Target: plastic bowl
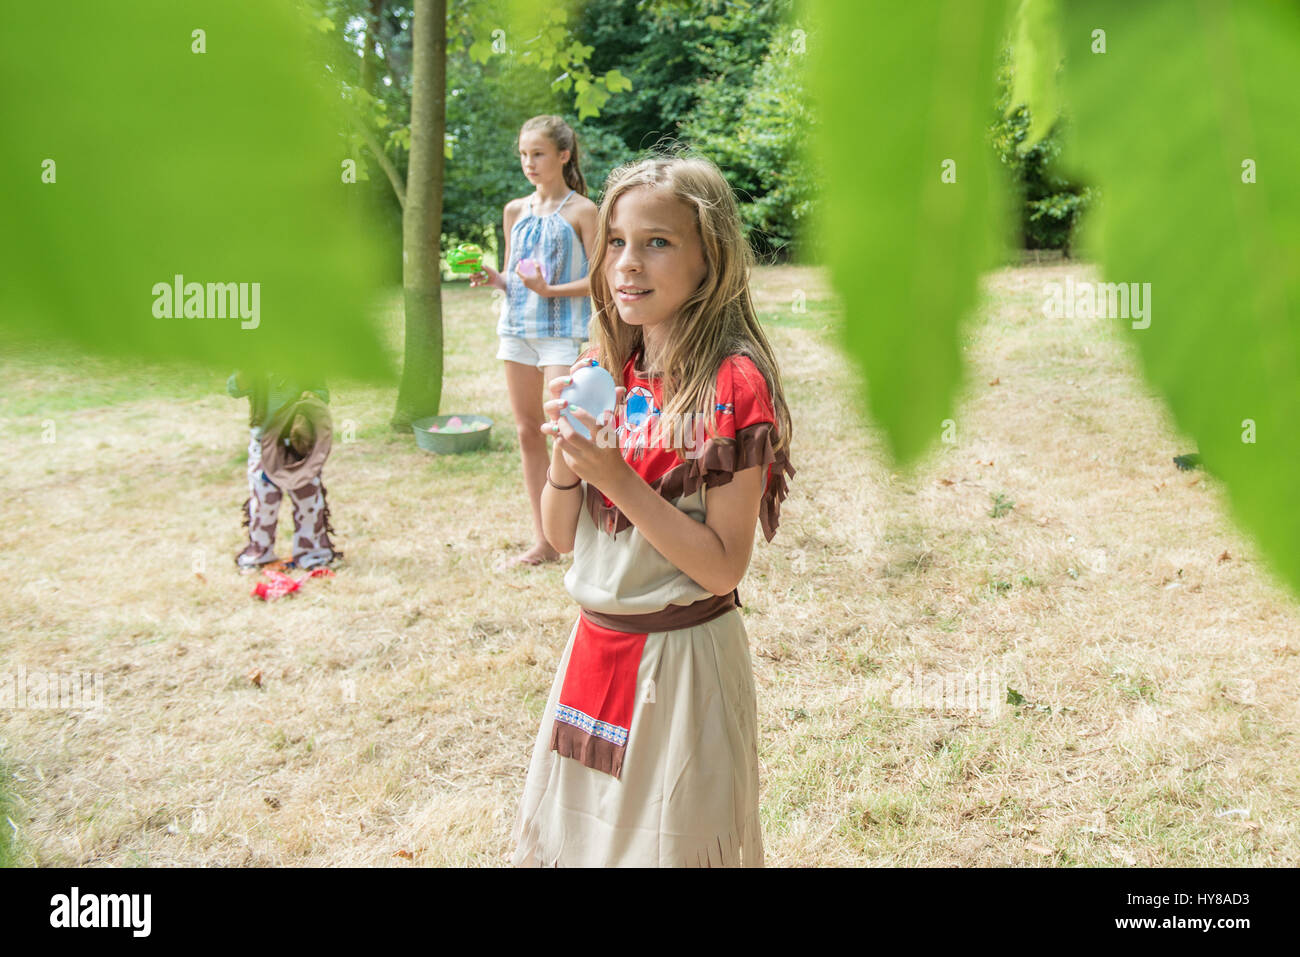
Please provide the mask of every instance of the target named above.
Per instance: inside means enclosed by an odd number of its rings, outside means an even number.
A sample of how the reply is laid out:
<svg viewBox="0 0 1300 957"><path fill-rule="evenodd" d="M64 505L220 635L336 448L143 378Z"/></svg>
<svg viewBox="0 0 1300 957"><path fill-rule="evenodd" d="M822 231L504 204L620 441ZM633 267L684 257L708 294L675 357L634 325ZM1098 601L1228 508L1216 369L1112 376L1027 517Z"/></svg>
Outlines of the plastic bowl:
<svg viewBox="0 0 1300 957"><path fill-rule="evenodd" d="M430 417L415 420L412 425L417 445L420 449L439 454L456 454L484 448L488 446L492 420L486 416L461 414ZM482 424L487 427L465 432L452 432L430 431L433 424L443 428L451 419L457 417L466 425Z"/></svg>

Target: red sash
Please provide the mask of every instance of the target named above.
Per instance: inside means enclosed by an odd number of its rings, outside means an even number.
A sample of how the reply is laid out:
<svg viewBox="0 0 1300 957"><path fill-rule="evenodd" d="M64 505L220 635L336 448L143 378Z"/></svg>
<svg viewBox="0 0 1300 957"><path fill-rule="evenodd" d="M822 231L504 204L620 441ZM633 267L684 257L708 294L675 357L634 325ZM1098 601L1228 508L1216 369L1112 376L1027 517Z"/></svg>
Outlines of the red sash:
<svg viewBox="0 0 1300 957"><path fill-rule="evenodd" d="M647 635L622 632L596 625L580 615L556 711L550 747L564 757L571 757L592 768L620 777L635 704L638 671Z"/></svg>

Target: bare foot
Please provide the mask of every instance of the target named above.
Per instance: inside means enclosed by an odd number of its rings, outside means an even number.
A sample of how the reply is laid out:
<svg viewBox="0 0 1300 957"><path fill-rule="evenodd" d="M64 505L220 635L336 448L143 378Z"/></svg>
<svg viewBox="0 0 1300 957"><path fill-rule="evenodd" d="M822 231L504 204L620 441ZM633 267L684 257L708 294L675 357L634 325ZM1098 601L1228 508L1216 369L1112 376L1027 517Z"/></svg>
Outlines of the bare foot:
<svg viewBox="0 0 1300 957"><path fill-rule="evenodd" d="M519 565L532 566L556 562L560 559L560 554L553 548L546 544L538 544L529 550L513 558L505 560L497 566L497 570L505 570Z"/></svg>

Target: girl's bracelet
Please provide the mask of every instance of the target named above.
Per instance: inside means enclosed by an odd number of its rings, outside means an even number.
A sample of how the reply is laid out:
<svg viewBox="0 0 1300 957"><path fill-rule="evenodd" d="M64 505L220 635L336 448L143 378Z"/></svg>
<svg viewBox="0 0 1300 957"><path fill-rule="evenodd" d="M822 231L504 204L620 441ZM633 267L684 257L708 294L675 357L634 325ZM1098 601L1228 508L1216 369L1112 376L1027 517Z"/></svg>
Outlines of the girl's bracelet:
<svg viewBox="0 0 1300 957"><path fill-rule="evenodd" d="M559 485L550 477L549 466L547 472L547 480L550 485L560 490L570 490L576 488L583 483L581 479L571 485Z"/></svg>

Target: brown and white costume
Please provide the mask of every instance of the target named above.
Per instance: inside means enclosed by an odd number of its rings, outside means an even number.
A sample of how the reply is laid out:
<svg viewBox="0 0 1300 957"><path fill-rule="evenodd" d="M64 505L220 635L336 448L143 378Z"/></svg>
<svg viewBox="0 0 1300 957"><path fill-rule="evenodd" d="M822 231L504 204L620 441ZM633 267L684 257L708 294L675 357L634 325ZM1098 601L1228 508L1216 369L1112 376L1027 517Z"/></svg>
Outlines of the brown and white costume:
<svg viewBox="0 0 1300 957"><path fill-rule="evenodd" d="M330 449L330 424L326 406L330 393L323 385L306 391L288 379L267 375L245 378L236 372L228 379L227 390L233 397L250 397L250 435L247 470L249 496L243 507L243 525L248 531L248 543L236 557L236 563L244 569L276 561L275 542L281 500L287 492L293 505L294 535L292 553L295 566L306 569L326 565L343 555L330 542L331 526L322 470ZM314 431L312 447L304 457L283 446L297 420L310 419ZM264 461L268 445L272 443L273 462Z"/></svg>
<svg viewBox="0 0 1300 957"><path fill-rule="evenodd" d="M666 560L596 487L584 483L573 561L564 583L581 610L565 647L535 743L514 832L516 865L609 866L762 865L763 851L759 820L756 693L738 593L715 596ZM774 452L776 418L766 381L748 356L729 356L717 375L717 434L683 462L672 449L648 447L645 437L664 403L660 383L637 370L638 355L624 367L622 384L629 390L618 437L625 458L658 493L696 521L705 521L708 489L729 483L737 470L762 466L765 480L760 519L766 540L774 536L792 468L785 452Z"/></svg>

